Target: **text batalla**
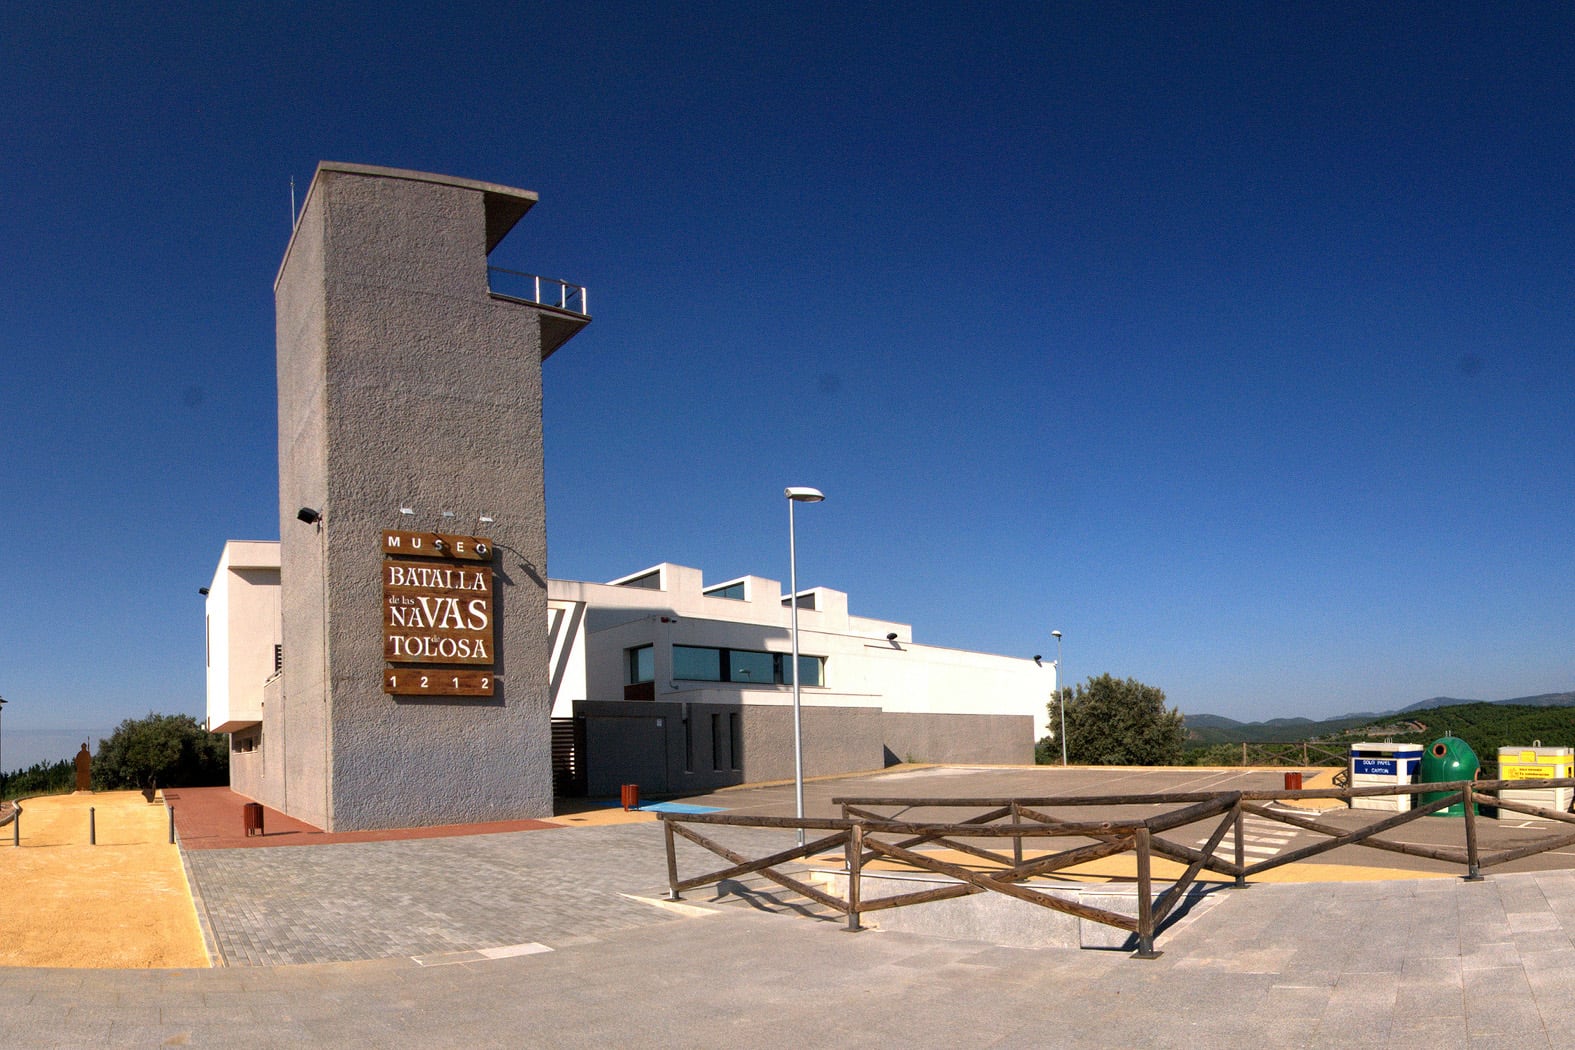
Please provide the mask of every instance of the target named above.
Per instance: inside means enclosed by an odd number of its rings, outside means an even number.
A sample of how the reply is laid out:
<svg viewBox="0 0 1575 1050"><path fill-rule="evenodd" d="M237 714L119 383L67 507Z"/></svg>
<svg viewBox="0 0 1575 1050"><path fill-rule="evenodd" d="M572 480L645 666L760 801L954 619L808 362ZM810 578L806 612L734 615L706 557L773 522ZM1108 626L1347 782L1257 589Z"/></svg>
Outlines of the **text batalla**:
<svg viewBox="0 0 1575 1050"><path fill-rule="evenodd" d="M403 663L492 664L494 656L491 568L437 566L392 561L384 562L384 651L387 661Z"/></svg>

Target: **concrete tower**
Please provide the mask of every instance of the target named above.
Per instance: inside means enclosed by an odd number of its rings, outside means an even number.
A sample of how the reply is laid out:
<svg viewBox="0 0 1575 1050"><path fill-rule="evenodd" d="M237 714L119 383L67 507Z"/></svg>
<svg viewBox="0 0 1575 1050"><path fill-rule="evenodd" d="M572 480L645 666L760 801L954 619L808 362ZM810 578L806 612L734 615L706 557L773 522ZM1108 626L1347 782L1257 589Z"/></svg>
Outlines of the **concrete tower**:
<svg viewBox="0 0 1575 1050"><path fill-rule="evenodd" d="M283 667L264 695L261 777L236 789L329 831L522 818L550 814L552 803L549 706L541 361L587 324L584 289L527 275L489 272L487 255L538 200L532 192L455 178L376 167L321 163L314 177L276 282ZM439 641L484 626L483 658L454 663L453 647L412 664L386 636L390 616L389 533L455 554L437 536L486 538L492 547L467 562L412 560L409 564L490 570L489 605L453 604L452 623L430 616L429 636ZM424 573L428 612L478 577ZM459 687L463 670L467 695L403 692L409 673Z"/></svg>

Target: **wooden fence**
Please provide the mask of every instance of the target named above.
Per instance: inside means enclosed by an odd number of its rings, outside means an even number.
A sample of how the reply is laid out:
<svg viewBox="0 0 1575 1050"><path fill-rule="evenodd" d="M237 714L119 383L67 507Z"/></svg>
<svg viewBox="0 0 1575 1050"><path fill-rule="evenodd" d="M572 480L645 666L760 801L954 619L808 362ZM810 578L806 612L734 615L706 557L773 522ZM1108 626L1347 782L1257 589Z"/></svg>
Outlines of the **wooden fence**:
<svg viewBox="0 0 1575 1050"><path fill-rule="evenodd" d="M847 930L857 931L862 914L990 891L1134 934L1137 958L1157 958L1154 935L1204 870L1230 877L1239 888L1255 875L1347 846L1359 846L1462 865L1466 880L1480 881L1482 870L1575 843L1575 815L1497 798L1497 791L1575 786L1575 779L1475 781L1380 787L1028 798L835 798L841 817L802 819L720 814L662 814L670 895L755 873L845 916ZM1130 916L1089 905L1026 883L1081 864L1128 853L1134 854L1137 915ZM1351 831L1325 822L1315 813L1290 812L1267 804L1290 799L1335 799L1424 794L1436 797ZM1477 804L1551 821L1567 829L1539 841L1511 848L1483 851L1479 845ZM861 897L862 868L878 858L953 880L935 888L866 900ZM1324 840L1248 864L1243 826L1247 814L1324 836ZM702 826L804 830L805 843L750 859L697 830ZM1380 837L1387 832L1455 805L1464 807L1461 845L1424 845ZM806 870L783 871L781 866L833 850L842 850L847 892L840 897L808 883ZM728 867L680 879L675 838L684 838L729 862ZM1139 818L1073 820L1049 811L1097 807L1161 808L1166 811ZM1185 865L1183 873L1157 893L1151 861L1155 853ZM979 859L989 866L980 871L915 849L921 846L941 847ZM1209 833L1202 847L1193 847L1162 836L1202 822ZM964 810L969 814L951 822L902 818L915 810ZM1232 860L1214 855L1228 839ZM1024 843L1047 843L1032 855Z"/></svg>
<svg viewBox="0 0 1575 1050"><path fill-rule="evenodd" d="M1346 746L1303 741L1299 742L1277 742L1241 743L1241 766L1346 766L1350 749Z"/></svg>

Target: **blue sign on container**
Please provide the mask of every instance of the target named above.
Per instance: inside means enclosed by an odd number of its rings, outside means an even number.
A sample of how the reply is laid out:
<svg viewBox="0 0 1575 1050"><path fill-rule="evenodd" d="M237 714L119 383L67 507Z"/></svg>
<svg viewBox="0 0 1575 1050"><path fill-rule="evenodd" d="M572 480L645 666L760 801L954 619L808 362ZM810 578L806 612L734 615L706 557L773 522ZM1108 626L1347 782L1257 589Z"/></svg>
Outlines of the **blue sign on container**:
<svg viewBox="0 0 1575 1050"><path fill-rule="evenodd" d="M1363 775L1395 776L1397 772L1397 760L1390 758L1352 758L1354 774Z"/></svg>

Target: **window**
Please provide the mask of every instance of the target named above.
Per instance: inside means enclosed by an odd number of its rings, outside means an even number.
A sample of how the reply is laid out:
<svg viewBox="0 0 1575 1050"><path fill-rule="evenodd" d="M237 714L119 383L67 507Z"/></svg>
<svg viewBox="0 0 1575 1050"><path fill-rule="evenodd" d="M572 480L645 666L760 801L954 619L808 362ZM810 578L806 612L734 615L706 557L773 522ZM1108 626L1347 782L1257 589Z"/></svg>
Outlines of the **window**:
<svg viewBox="0 0 1575 1050"><path fill-rule="evenodd" d="M743 684L791 684L791 655L744 650L674 645L673 650L674 679L691 681L728 682ZM823 686L824 657L801 655L799 659L800 685Z"/></svg>
<svg viewBox="0 0 1575 1050"><path fill-rule="evenodd" d="M820 686L824 684L823 680L824 658L800 654L799 660L799 681L801 686ZM790 656L785 656L781 658L784 665L790 660Z"/></svg>
<svg viewBox="0 0 1575 1050"><path fill-rule="evenodd" d="M775 662L773 654L756 652L729 650L729 681L750 683L751 682L770 683L776 681Z"/></svg>
<svg viewBox="0 0 1575 1050"><path fill-rule="evenodd" d="M719 586L703 591L705 596L738 600L748 600L743 579Z"/></svg>
<svg viewBox="0 0 1575 1050"><path fill-rule="evenodd" d="M674 645L673 652L674 678L695 681L725 681L730 680L722 673L724 650Z"/></svg>
<svg viewBox="0 0 1575 1050"><path fill-rule="evenodd" d="M654 653L651 645L643 646L626 650L627 662L627 684L638 684L654 681Z"/></svg>
<svg viewBox="0 0 1575 1050"><path fill-rule="evenodd" d="M663 589L662 587L660 570L657 570L624 580L615 585L624 587L659 590Z"/></svg>

